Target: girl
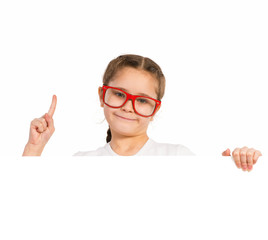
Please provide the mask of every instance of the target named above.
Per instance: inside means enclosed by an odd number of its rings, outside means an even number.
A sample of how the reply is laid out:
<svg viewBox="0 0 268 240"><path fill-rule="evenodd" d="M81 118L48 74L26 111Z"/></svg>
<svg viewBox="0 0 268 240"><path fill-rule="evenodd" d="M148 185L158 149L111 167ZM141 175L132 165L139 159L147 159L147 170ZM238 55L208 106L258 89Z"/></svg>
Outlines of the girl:
<svg viewBox="0 0 268 240"><path fill-rule="evenodd" d="M84 156L89 155L93 156L100 155L104 156L119 155L123 156L138 155L194 155L188 148L182 145L157 143L148 137L147 132L148 125L161 106L161 100L164 94L165 88L165 78L159 66L151 59L136 55L122 55L111 61L108 65L103 77L103 86L98 89L100 104L103 108L105 117L110 127L107 132L106 145L94 151L76 153L75 156ZM42 117L31 122L29 139L24 150L23 156L40 156L46 144L55 130L53 120L53 115L55 111L57 99L54 94L49 111ZM237 167L250 171L257 160L262 155L261 152L251 148L244 147L235 149L232 154ZM229 148L221 154L224 156L231 156Z"/></svg>

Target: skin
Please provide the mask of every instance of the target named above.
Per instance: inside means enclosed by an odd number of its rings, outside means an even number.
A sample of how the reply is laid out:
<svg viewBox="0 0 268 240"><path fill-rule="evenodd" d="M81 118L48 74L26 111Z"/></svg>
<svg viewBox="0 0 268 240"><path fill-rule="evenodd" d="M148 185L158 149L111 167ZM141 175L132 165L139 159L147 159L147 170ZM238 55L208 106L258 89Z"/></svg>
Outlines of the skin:
<svg viewBox="0 0 268 240"><path fill-rule="evenodd" d="M24 149L23 156L40 156L45 146L53 134L55 130L54 124L53 117L56 107L57 102L57 98L56 95L53 95L52 102L50 107L48 113L44 114L41 118L37 118L32 121L30 127L29 139Z"/></svg>
<svg viewBox="0 0 268 240"><path fill-rule="evenodd" d="M110 143L111 148L119 155L133 155L141 149L148 139L147 130L149 123L153 120L153 116L145 118L138 115L134 112L131 101L128 101L125 105L120 108L111 108L104 104L102 98L102 92L100 87L98 91L99 93L100 104L104 111L105 117L110 127L112 134L112 139ZM136 95L142 95L141 92L153 98L157 99L157 80L149 73L142 70L138 70L130 67L125 67L117 73L115 77L110 81L109 85L114 87L121 88L131 94ZM53 94L52 102L48 112L40 118L36 118L31 122L30 129L29 139L24 149L23 156L40 156L45 146L55 131L53 117L56 107L57 101L57 97ZM253 148L244 147L242 148L235 148L233 152L228 148L222 153L222 156L232 156L235 162L236 166L244 171L251 171L256 163L258 159L262 155L260 151Z"/></svg>

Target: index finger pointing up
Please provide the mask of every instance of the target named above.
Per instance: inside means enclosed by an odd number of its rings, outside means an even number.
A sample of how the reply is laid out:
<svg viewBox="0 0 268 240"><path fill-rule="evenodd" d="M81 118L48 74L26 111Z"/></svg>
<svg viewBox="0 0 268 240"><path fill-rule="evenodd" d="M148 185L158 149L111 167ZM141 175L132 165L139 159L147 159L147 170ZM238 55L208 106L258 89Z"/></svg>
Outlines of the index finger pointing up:
<svg viewBox="0 0 268 240"><path fill-rule="evenodd" d="M48 115L51 117L53 117L56 107L57 102L57 98L56 95L53 95L52 102L50 108L48 112Z"/></svg>

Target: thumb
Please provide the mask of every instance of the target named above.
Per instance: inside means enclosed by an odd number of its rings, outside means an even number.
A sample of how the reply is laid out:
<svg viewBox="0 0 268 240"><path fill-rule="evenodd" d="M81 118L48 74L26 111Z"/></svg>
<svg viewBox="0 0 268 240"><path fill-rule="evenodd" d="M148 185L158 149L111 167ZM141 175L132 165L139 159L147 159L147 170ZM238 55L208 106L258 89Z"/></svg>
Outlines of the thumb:
<svg viewBox="0 0 268 240"><path fill-rule="evenodd" d="M231 152L229 148L227 148L222 154L222 156L231 156Z"/></svg>

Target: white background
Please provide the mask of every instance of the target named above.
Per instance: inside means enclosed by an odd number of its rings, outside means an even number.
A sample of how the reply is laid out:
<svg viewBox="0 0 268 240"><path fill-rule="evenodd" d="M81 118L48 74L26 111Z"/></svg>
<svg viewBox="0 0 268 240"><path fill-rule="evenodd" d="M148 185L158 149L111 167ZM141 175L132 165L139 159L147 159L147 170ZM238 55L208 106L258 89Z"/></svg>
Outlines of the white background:
<svg viewBox="0 0 268 240"><path fill-rule="evenodd" d="M0 131L0 211L1 239L109 239L263 239L267 239L267 163L266 158L268 127L267 107L268 97L266 83L268 76L268 18L266 1L189 1L40 1L2 1L0 3L0 102L1 106ZM80 150L92 150L105 144L107 125L98 101L97 88L102 84L102 76L109 61L121 54L132 53L150 57L161 66L167 80L167 86L161 109L149 130L149 136L160 142L184 144L199 156L193 158L125 159L93 158L85 159L57 156L70 156ZM43 115L49 108L53 94L57 95L58 103L54 118L56 130L39 161L35 158L23 158L24 162L13 160L21 155L28 138L29 126L32 119ZM250 174L237 169L229 157L220 157L222 151L228 147L233 149L244 145L262 150L263 155Z"/></svg>
<svg viewBox="0 0 268 240"><path fill-rule="evenodd" d="M27 141L31 119L42 116L49 108L54 93L58 96L58 103L54 118L56 130L44 152L44 156L70 156L80 150L93 150L105 144L107 124L98 101L97 89L102 83L102 76L109 61L121 54L132 53L149 57L160 65L166 77L167 85L162 107L149 129L149 136L159 142L184 144L198 155L220 155L227 147L231 148L247 146L259 149L264 153L267 149L265 142L268 131L267 103L268 97L266 83L268 76L267 68L268 64L268 9L265 1L119 1L0 1L0 77L1 81L0 90L1 118L0 155L20 156Z"/></svg>
<svg viewBox="0 0 268 240"><path fill-rule="evenodd" d="M267 173L268 161L260 161L250 173L236 169L229 157L197 157L122 157L76 157L67 157L61 160L57 157L43 158L25 157L22 161L8 158L0 162L0 240L19 239L39 240L54 239L121 239L140 239L144 240L165 239L182 239L186 240L205 239L214 240L239 239L248 240L252 239L267 240L268 236L267 229L268 203L267 186L268 178Z"/></svg>

